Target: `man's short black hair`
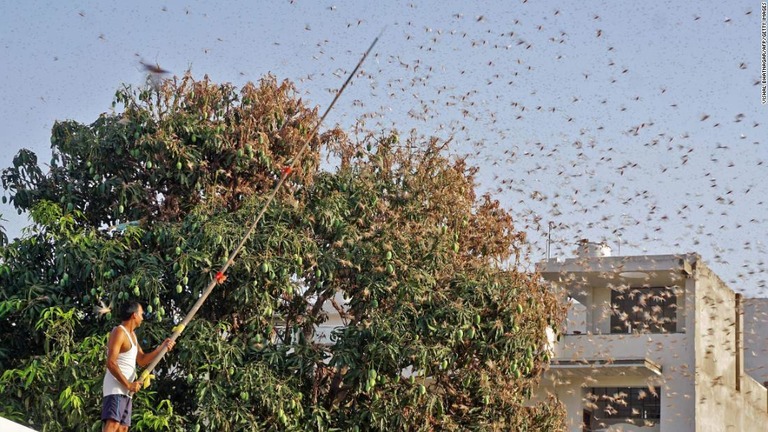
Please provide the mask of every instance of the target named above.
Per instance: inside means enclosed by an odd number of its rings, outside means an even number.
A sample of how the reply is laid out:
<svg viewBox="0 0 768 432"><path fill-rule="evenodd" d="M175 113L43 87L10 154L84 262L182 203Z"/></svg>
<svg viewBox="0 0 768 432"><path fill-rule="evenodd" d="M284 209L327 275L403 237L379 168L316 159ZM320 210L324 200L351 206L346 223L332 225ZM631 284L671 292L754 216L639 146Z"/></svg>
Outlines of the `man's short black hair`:
<svg viewBox="0 0 768 432"><path fill-rule="evenodd" d="M140 307L141 307L141 303L137 301L126 301L122 306L119 317L120 321L126 321L130 319L133 313L138 312Z"/></svg>

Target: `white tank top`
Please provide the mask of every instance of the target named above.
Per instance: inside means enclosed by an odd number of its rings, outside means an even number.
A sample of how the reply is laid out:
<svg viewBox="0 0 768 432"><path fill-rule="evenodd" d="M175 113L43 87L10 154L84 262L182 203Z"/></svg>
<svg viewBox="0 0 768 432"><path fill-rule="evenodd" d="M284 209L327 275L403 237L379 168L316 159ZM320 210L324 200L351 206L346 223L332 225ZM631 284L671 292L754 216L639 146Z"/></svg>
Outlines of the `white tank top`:
<svg viewBox="0 0 768 432"><path fill-rule="evenodd" d="M123 330L131 343L131 348L127 351L123 353L119 353L117 357L117 364L122 374L127 378L129 382L133 382L136 378L136 361L138 352L138 348L131 337L129 332L121 325L118 327ZM116 394L129 395L128 389L121 384L111 373L107 368L103 383L103 396Z"/></svg>

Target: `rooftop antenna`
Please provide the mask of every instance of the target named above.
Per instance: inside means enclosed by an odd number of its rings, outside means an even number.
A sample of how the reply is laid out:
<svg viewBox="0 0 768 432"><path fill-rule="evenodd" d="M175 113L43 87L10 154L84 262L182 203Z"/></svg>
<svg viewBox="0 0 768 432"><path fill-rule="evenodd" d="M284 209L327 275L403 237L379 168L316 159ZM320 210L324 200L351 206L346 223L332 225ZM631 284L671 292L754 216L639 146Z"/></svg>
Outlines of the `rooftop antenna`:
<svg viewBox="0 0 768 432"><path fill-rule="evenodd" d="M548 261L550 259L551 243L551 231L554 226L555 225L553 221L550 221L548 225L548 230L547 245L546 249L547 259Z"/></svg>

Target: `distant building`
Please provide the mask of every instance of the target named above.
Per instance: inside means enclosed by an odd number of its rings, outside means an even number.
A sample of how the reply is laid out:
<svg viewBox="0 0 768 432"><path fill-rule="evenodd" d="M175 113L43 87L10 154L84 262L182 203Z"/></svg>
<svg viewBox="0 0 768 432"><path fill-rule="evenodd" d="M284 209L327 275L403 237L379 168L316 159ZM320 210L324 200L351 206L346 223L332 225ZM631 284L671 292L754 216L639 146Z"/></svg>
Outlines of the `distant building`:
<svg viewBox="0 0 768 432"><path fill-rule="evenodd" d="M768 431L768 392L762 382L768 381L768 362L766 358L768 327L768 299L744 300L707 267L698 255L612 256L604 246L585 243L576 258L541 262L539 269L544 279L572 303L560 340L553 343L551 368L544 375L538 395L554 394L567 406L569 431L590 432L602 431L683 432Z"/></svg>
<svg viewBox="0 0 768 432"><path fill-rule="evenodd" d="M750 298L745 300L743 304L744 314L744 369L746 373L765 385L768 383L768 298ZM765 429L768 430L768 424Z"/></svg>

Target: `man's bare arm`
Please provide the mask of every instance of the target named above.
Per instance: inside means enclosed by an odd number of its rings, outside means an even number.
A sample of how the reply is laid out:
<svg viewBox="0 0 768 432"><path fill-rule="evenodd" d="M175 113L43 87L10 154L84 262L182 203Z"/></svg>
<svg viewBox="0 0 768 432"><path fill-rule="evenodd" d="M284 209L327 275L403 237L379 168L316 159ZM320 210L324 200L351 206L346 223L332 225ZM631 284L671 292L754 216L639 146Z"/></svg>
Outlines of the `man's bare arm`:
<svg viewBox="0 0 768 432"><path fill-rule="evenodd" d="M157 355L159 355L162 348L167 345L169 352L172 348L176 344L168 338L150 353L144 353L141 347L139 345L138 350L137 363L142 367L144 367L151 363Z"/></svg>

